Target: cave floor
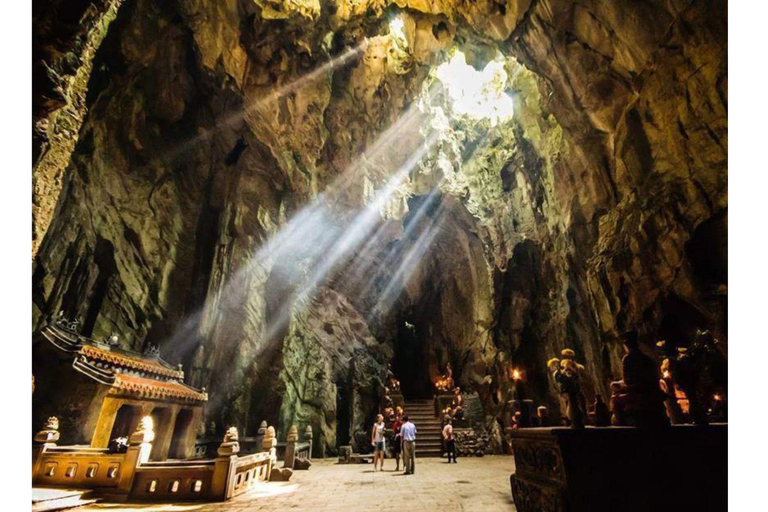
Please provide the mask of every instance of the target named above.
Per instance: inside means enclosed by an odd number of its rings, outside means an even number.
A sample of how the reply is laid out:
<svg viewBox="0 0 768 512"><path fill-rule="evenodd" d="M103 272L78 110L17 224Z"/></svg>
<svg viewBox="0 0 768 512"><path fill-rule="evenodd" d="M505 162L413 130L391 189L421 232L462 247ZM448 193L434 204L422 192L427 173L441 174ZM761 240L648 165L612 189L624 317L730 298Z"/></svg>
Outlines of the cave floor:
<svg viewBox="0 0 768 512"><path fill-rule="evenodd" d="M338 465L334 459L315 460L310 470L295 472L290 482L263 484L261 488L224 503L206 504L135 505L103 503L77 508L77 512L88 510L113 511L188 511L203 512L234 511L280 511L290 509L320 511L347 511L370 510L378 512L417 510L442 512L473 510L510 512L515 510L510 493L509 476L514 470L514 459L510 456L487 456L480 458L459 458L458 464L448 464L444 459L432 458L417 459L415 474L406 476L394 471L394 460L386 459L384 472L374 472L371 464Z"/></svg>

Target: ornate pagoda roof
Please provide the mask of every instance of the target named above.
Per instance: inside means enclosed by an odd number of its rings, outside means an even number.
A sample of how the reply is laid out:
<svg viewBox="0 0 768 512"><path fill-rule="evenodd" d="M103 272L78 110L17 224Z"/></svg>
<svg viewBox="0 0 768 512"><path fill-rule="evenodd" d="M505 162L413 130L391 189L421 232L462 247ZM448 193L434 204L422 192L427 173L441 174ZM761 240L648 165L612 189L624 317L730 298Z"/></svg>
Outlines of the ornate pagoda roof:
<svg viewBox="0 0 768 512"><path fill-rule="evenodd" d="M110 394L125 393L145 399L169 399L196 402L205 402L209 398L204 390L198 390L184 383L184 373L180 366L174 367L159 357L159 353L143 354L135 351L123 349L111 344L99 342L81 335L70 328L65 321L44 327L41 334L57 348L73 356L72 368L100 383L111 387Z"/></svg>

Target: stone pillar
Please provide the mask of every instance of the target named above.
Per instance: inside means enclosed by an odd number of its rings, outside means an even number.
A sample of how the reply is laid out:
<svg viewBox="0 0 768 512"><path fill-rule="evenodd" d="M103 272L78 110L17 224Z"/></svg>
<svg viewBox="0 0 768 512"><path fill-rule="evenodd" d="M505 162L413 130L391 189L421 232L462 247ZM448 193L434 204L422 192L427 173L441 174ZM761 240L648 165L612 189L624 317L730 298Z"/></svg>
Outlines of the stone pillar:
<svg viewBox="0 0 768 512"><path fill-rule="evenodd" d="M59 421L57 417L53 416L48 418L42 430L37 433L34 437L33 448L33 459L32 476L34 481L40 470L40 465L43 458L42 456L47 449L54 447L60 438L59 427Z"/></svg>
<svg viewBox="0 0 768 512"><path fill-rule="evenodd" d="M173 429L175 425L175 421L178 410L178 406L174 405L166 406L158 407L153 410L153 415L157 410L158 424L154 425L156 435L151 455L152 461L166 461L171 442Z"/></svg>
<svg viewBox="0 0 768 512"><path fill-rule="evenodd" d="M276 451L277 441L274 427L267 427L265 430L264 437L262 443L262 450L270 453L270 461L267 472L266 481L270 481L272 470L276 463Z"/></svg>
<svg viewBox="0 0 768 512"><path fill-rule="evenodd" d="M296 445L298 441L298 430L296 425L292 425L290 429L286 439L286 447L284 459L284 466L282 467L293 469L296 455Z"/></svg>
<svg viewBox="0 0 768 512"><path fill-rule="evenodd" d="M233 494L234 479L232 478L238 457L239 449L238 432L236 427L230 427L227 431L221 444L218 449L218 456L215 461L211 487L211 493L214 500L224 501L231 498Z"/></svg>
<svg viewBox="0 0 768 512"><path fill-rule="evenodd" d="M125 457L123 467L120 472L118 484L118 492L125 495L129 494L131 490L136 468L147 462L149 458L155 435L153 421L149 415L142 418L138 428L129 438L129 445Z"/></svg>
<svg viewBox="0 0 768 512"><path fill-rule="evenodd" d="M304 440L309 444L308 455L307 459L312 461L313 438L313 431L311 425L307 425L304 434Z"/></svg>
<svg viewBox="0 0 768 512"><path fill-rule="evenodd" d="M267 430L267 423L264 419L260 424L259 428L257 432L256 440L256 444L257 448L261 448L263 443L264 438Z"/></svg>

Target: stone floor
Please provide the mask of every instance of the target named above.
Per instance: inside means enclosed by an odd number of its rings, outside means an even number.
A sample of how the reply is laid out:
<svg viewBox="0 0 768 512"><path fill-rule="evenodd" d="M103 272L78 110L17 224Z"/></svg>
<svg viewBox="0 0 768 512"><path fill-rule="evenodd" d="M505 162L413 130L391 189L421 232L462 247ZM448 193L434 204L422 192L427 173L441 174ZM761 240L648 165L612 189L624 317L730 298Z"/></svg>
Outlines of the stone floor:
<svg viewBox="0 0 768 512"><path fill-rule="evenodd" d="M416 474L406 476L394 471L394 460L385 460L385 472L373 472L371 464L339 465L333 460L316 460L311 470L295 472L290 482L264 484L261 488L224 503L210 504L145 505L101 504L78 508L77 512L91 510L122 512L135 511L211 512L228 511L281 511L286 510L335 511L403 512L452 511L515 511L510 492L509 477L514 470L514 459L510 456L487 456L482 458L460 458L457 464L448 464L443 459L431 458L417 459Z"/></svg>

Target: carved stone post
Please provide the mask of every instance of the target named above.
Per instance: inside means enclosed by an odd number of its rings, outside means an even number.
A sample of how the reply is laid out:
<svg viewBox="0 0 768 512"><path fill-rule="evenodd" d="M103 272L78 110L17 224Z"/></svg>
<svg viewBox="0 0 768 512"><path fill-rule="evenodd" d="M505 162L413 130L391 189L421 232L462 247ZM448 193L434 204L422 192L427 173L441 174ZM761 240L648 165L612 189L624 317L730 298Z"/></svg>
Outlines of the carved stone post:
<svg viewBox="0 0 768 512"><path fill-rule="evenodd" d="M129 437L129 444L124 461L124 466L120 472L118 484L118 493L128 494L131 490L136 468L148 461L152 448L152 443L155 437L153 420L150 415L142 418L137 430Z"/></svg>
<svg viewBox="0 0 768 512"><path fill-rule="evenodd" d="M262 443L262 450L268 452L269 452L270 461L267 470L266 481L270 481L272 470L275 466L277 461L276 458L276 451L277 441L274 427L266 427L264 437Z"/></svg>
<svg viewBox="0 0 768 512"><path fill-rule="evenodd" d="M218 449L218 456L215 461L211 487L212 497L217 500L224 501L232 497L234 488L234 470L238 457L239 449L238 432L236 427L230 427L227 431L221 444Z"/></svg>
<svg viewBox="0 0 768 512"><path fill-rule="evenodd" d="M257 430L256 443L257 449L261 448L263 443L267 428L267 423L264 419L260 424L258 431Z"/></svg>
<svg viewBox="0 0 768 512"><path fill-rule="evenodd" d="M60 437L59 428L59 421L57 417L53 416L48 418L42 430L37 433L34 437L33 450L33 470L32 472L33 482L35 481L39 473L45 451L50 448L55 447Z"/></svg>
<svg viewBox="0 0 768 512"><path fill-rule="evenodd" d="M312 460L313 437L313 431L311 425L307 425L304 434L304 440L309 444L307 460Z"/></svg>
<svg viewBox="0 0 768 512"><path fill-rule="evenodd" d="M298 430L296 425L292 425L290 429L286 439L286 447L284 459L284 466L282 467L293 469L296 456L296 445L298 441Z"/></svg>

